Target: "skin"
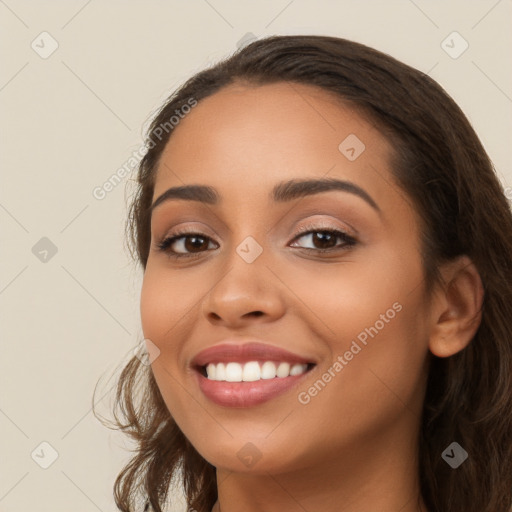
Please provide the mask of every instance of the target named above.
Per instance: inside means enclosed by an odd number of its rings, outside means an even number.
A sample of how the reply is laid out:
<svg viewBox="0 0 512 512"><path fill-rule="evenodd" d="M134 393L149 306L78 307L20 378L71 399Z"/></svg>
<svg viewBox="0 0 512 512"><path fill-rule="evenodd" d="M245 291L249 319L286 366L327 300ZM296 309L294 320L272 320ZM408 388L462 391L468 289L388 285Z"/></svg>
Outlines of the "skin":
<svg viewBox="0 0 512 512"><path fill-rule="evenodd" d="M214 511L355 511L412 512L427 510L422 501L419 506L417 439L430 356L447 357L466 347L478 327L483 293L478 272L465 256L441 268L445 282L427 297L420 256L419 219L409 198L395 183L389 163L393 148L373 125L324 90L304 85L279 83L265 86L231 85L200 102L175 128L160 161L155 182L154 200L170 187L188 184L205 184L215 187L223 199L218 206L182 200L166 201L154 210L151 223L152 243L141 293L141 316L144 336L161 350L151 367L169 412L198 452L217 469L219 498ZM258 406L243 409L222 407L211 402L201 393L189 363L198 352L233 336L242 341L253 338L290 350L318 363L299 387ZM269 199L269 192L279 180L327 177L349 180L365 190L379 206L380 214L357 195L342 191L330 191L278 204ZM299 403L298 392L307 391L349 348L359 333L376 323L395 302L403 307L322 390L306 404ZM178 226L211 239L197 258L174 260L155 246ZM321 229L337 229L355 236L357 243L353 248L342 248L343 240L336 239L337 250L323 256L312 249L324 247L309 234L297 238L297 231L310 220ZM248 235L261 245L263 253L250 265L235 250ZM351 133L365 143L365 150L352 162L337 147ZM236 454L250 441L261 458L248 468ZM184 251L183 240L174 249Z"/></svg>

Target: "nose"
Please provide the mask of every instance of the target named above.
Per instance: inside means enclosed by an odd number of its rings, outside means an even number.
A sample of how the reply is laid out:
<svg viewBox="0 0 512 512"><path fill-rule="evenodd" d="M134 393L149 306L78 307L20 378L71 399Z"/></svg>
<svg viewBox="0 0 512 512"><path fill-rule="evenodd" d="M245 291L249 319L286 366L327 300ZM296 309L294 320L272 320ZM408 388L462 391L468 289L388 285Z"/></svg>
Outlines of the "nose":
<svg viewBox="0 0 512 512"><path fill-rule="evenodd" d="M285 305L282 285L269 268L261 256L251 263L244 261L234 250L229 261L227 271L223 273L222 277L216 279L208 294L203 298L203 312L208 321L215 324L233 328L244 326L255 321L264 323L277 320L284 314Z"/></svg>

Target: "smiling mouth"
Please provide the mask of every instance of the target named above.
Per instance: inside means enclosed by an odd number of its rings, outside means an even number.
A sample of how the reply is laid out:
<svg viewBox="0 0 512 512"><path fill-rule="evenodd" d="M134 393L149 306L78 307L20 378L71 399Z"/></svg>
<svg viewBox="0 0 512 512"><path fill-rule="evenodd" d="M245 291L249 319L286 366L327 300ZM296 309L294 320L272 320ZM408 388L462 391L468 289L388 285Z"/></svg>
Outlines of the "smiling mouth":
<svg viewBox="0 0 512 512"><path fill-rule="evenodd" d="M210 363L206 365L196 367L196 370L204 377L211 381L238 382L253 382L262 380L283 379L289 377L301 375L308 372L316 365L313 363L291 363L284 361L258 361L254 360L243 363L237 362L226 362Z"/></svg>

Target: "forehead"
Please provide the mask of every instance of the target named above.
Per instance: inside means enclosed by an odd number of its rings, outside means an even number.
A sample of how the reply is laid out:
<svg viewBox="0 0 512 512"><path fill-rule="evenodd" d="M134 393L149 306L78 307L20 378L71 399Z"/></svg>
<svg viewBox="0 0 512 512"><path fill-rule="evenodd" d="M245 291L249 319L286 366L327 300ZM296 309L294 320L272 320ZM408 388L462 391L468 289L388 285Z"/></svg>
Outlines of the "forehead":
<svg viewBox="0 0 512 512"><path fill-rule="evenodd" d="M263 194L268 198L268 191L276 182L298 178L323 177L349 179L377 196L383 195L390 186L395 189L389 165L392 148L383 135L353 107L343 102L333 94L317 87L301 84L281 82L267 85L233 84L202 100L175 127L160 159L155 185L154 198L170 187L194 183L207 184L219 189L221 194L255 198Z"/></svg>

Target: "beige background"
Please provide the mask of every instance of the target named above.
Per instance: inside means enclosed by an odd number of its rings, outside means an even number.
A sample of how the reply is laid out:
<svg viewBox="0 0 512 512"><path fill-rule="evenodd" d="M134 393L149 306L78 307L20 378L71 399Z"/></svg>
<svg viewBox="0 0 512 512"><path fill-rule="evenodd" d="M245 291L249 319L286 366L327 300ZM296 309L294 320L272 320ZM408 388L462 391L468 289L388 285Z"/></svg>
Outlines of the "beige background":
<svg viewBox="0 0 512 512"><path fill-rule="evenodd" d="M2 235L0 298L2 313L0 428L0 511L5 512L76 512L115 511L111 484L129 455L124 437L103 427L90 412L93 387L102 376L100 399L109 388L108 379L119 362L128 358L141 336L138 306L140 272L132 265L123 246L123 227L126 210L125 180L100 201L92 193L123 165L141 144L142 126L174 87L196 71L235 50L238 42L248 31L257 35L304 33L342 36L371 45L429 74L444 86L467 114L488 151L505 186L512 186L510 143L512 129L511 0L453 1L399 0L389 1L230 1L226 0L156 1L34 1L0 0L1 45L0 102L2 116L0 212ZM456 30L470 46L457 59L447 54L440 44ZM39 444L47 441L59 456L46 470L38 464L51 462L52 448ZM59 46L47 59L39 55L52 49L52 38ZM462 49L463 40L455 39L451 53ZM107 413L107 397L99 406ZM48 238L58 251L53 256L49 244Z"/></svg>

